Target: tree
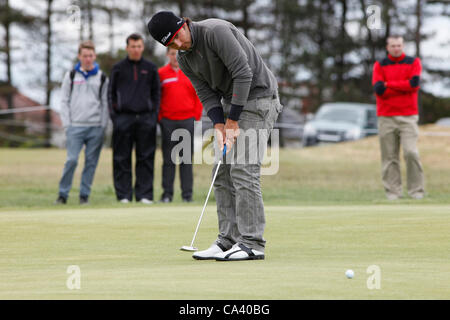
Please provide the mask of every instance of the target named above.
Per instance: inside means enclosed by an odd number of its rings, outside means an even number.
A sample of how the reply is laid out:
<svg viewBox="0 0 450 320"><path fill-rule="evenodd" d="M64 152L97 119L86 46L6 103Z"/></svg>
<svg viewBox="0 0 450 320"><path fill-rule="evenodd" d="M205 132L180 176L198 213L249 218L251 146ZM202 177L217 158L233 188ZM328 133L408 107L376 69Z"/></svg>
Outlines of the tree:
<svg viewBox="0 0 450 320"><path fill-rule="evenodd" d="M51 77L52 69L52 24L51 20L52 16L52 10L53 0L47 0L47 8L45 21L46 29L47 29L46 44L47 49L46 50L46 105L50 107L51 96L53 88L53 85ZM52 130L51 112L50 108L45 112L45 116L46 134L45 132L46 141L45 146L50 147L51 136Z"/></svg>
<svg viewBox="0 0 450 320"><path fill-rule="evenodd" d="M347 14L348 4L348 0L341 0L340 3L342 7L341 12L339 32L339 36L337 37L338 41L338 45L337 49L338 53L336 59L336 91L340 92L343 86L345 70L345 60L346 48L348 48L347 44L349 43L349 38L346 31Z"/></svg>
<svg viewBox="0 0 450 320"><path fill-rule="evenodd" d="M285 30L281 29L279 36L281 41L285 42L283 51L288 52L290 46L294 47L295 52L292 58L292 63L288 62L289 65L295 65L296 69L309 74L310 94L311 103L308 107L309 111L315 111L323 101L330 99L332 95L332 78L334 62L336 55L333 39L336 37L335 12L336 1L314 0L303 1L296 11L291 7L285 7L283 11L284 13L281 20L281 24L286 26L286 19L292 19L297 27L293 28L288 26ZM288 33L293 35L285 39ZM296 18L300 15L300 19Z"/></svg>
<svg viewBox="0 0 450 320"><path fill-rule="evenodd" d="M25 26L29 26L35 19L35 17L23 14L20 10L15 9L10 6L9 0L0 0L0 24L5 31L4 43L1 51L5 53L6 75L6 79L4 87L1 91L7 96L8 108L14 108L13 103L13 97L14 91L12 77L12 70L11 47L11 26L14 24Z"/></svg>
<svg viewBox="0 0 450 320"><path fill-rule="evenodd" d="M104 1L96 6L100 10L105 12L108 16L109 40L110 48L109 53L112 55L114 52L114 36L115 38L114 30L115 18L126 19L129 15L129 11L122 8L117 7L116 0L110 0L105 2Z"/></svg>
<svg viewBox="0 0 450 320"><path fill-rule="evenodd" d="M86 39L85 32L85 25L87 21L88 29L88 35L87 39L94 41L94 25L93 27L94 22L94 16L93 12L94 8L92 1L94 0L79 0L79 7L81 11L81 21L79 37L79 42L81 42Z"/></svg>

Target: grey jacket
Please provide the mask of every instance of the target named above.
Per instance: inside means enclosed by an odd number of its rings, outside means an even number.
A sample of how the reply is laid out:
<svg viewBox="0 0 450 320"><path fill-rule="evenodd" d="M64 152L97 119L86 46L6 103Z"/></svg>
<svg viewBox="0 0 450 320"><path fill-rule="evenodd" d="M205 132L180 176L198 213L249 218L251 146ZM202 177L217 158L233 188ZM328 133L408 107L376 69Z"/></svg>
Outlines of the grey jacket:
<svg viewBox="0 0 450 320"><path fill-rule="evenodd" d="M215 107L221 106L222 97L225 102L243 106L250 100L260 97L268 97L276 93L278 87L276 78L265 64L250 41L232 24L224 20L216 19L208 19L198 22L193 22L189 24L192 40L192 45L189 51L179 51L177 58L181 69L191 81L204 107L207 112Z"/></svg>
<svg viewBox="0 0 450 320"><path fill-rule="evenodd" d="M70 71L65 74L62 84L61 91L60 116L64 128L71 126L99 126L106 128L109 119L107 98L108 78L103 85L100 100L99 92L101 80L101 70L96 74L85 79L83 75L76 71L73 81L73 88L70 95Z"/></svg>

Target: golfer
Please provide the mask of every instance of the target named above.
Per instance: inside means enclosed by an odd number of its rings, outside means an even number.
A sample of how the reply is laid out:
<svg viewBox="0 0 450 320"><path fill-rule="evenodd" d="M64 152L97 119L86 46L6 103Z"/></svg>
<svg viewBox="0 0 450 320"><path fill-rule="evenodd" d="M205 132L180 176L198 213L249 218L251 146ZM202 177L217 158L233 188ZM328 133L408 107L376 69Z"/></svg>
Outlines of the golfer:
<svg viewBox="0 0 450 320"><path fill-rule="evenodd" d="M219 225L219 236L209 249L194 253L193 258L201 260L212 259L226 261L264 259L266 242L263 236L265 225L265 215L260 183L261 157L254 161L247 160L264 150L271 130L282 108L278 96L278 87L276 79L263 61L250 41L231 23L218 19L209 19L197 22L178 17L169 11L162 11L155 14L148 23L148 29L153 38L165 46L178 50L177 60L182 71L191 81L204 107L216 130L216 137L220 150L226 143L227 151L226 162L220 166L214 185ZM253 136L246 132L258 132ZM244 144L245 148L237 148Z"/></svg>

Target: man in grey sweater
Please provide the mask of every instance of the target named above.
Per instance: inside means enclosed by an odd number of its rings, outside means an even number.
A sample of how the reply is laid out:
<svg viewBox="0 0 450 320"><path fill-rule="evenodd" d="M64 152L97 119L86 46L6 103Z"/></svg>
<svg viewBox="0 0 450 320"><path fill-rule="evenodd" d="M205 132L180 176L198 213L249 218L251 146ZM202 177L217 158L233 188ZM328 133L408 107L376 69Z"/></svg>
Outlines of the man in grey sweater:
<svg viewBox="0 0 450 320"><path fill-rule="evenodd" d="M80 43L78 57L80 61L72 71L67 72L62 82L61 93L60 115L66 135L67 156L59 186L59 194L55 204L66 204L72 184L73 176L76 169L80 151L85 145L85 164L82 174L79 198L80 204L87 204L94 176L102 146L105 129L109 120L107 98L107 79L95 62L96 57L94 44L90 41Z"/></svg>
<svg viewBox="0 0 450 320"><path fill-rule="evenodd" d="M265 215L260 183L260 173L262 159L270 132L282 108L278 96L278 87L276 79L250 41L231 23L218 19L212 19L196 22L178 17L169 11L161 11L154 15L148 24L149 31L153 38L165 46L179 50L177 58L181 69L192 82L207 114L214 124L218 146L221 152L226 144L227 150L226 161L219 169L214 185L219 225L219 236L209 249L193 253L193 258L200 260L214 259L221 261L251 260L264 259L265 241L263 234L265 226Z"/></svg>

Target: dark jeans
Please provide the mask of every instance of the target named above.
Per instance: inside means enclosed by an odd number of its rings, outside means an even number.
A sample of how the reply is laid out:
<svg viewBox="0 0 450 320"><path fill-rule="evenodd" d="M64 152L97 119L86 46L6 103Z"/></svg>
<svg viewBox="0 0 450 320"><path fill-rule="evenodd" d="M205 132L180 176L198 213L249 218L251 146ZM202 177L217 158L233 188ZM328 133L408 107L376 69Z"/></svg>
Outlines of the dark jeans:
<svg viewBox="0 0 450 320"><path fill-rule="evenodd" d="M193 169L192 165L193 153L194 125L194 118L190 118L185 120L171 120L163 118L160 122L162 137L163 166L162 171L162 186L164 190L163 197L173 198L174 190L174 183L176 166L172 158L172 153L176 145L181 142L183 138L172 141L172 133L177 129L186 129L190 135L190 161L187 163L180 161L179 167L182 196L183 199L187 199L192 198L193 190ZM180 160L183 158L183 150L181 150L178 155Z"/></svg>
<svg viewBox="0 0 450 320"><path fill-rule="evenodd" d="M125 199L131 201L133 197L132 178L132 151L134 146L136 154L135 181L134 193L137 202L144 198L153 200L153 192L154 162L156 146L156 113L134 114L121 113L115 116L113 123L113 168L114 184L116 195L118 200Z"/></svg>

